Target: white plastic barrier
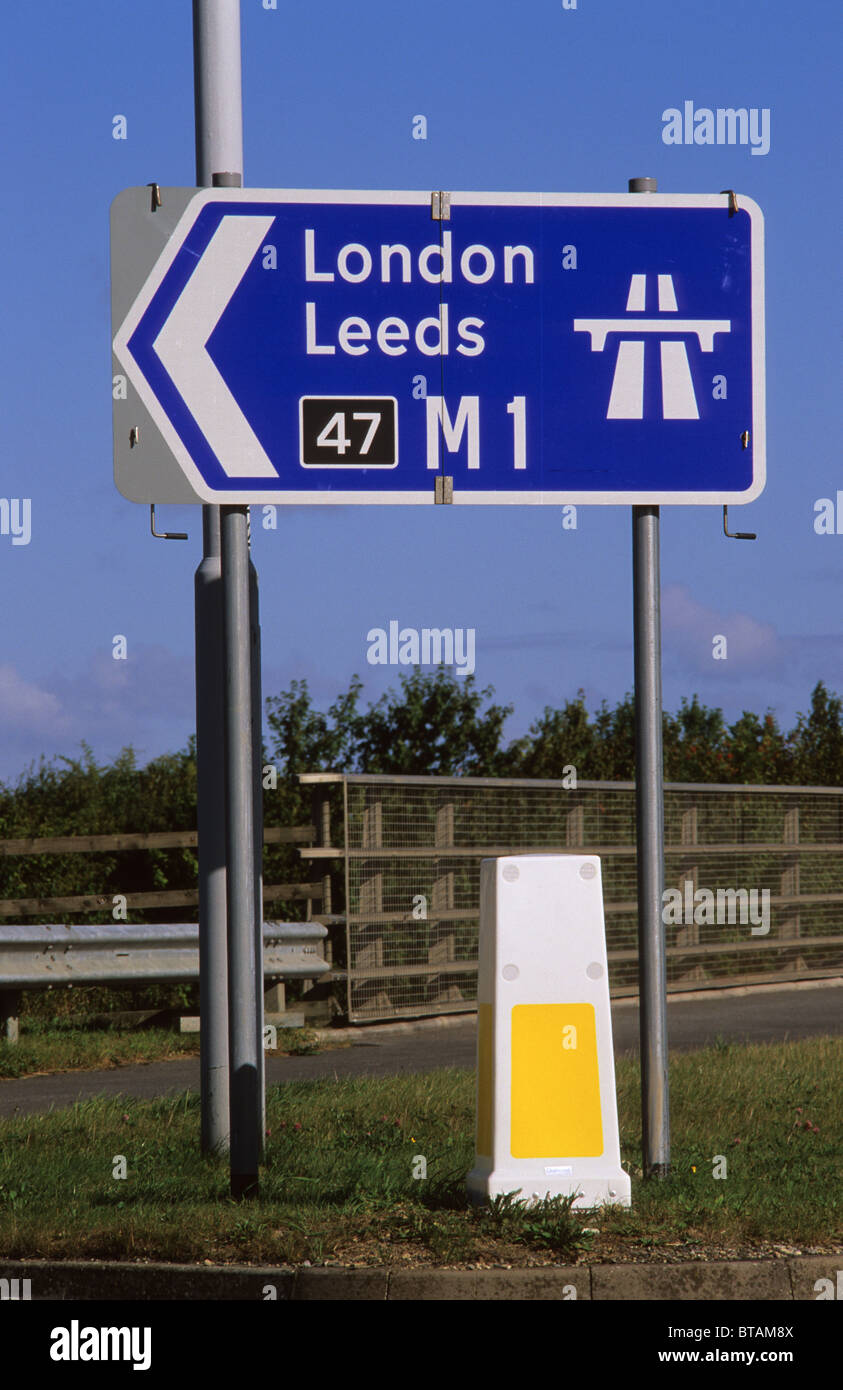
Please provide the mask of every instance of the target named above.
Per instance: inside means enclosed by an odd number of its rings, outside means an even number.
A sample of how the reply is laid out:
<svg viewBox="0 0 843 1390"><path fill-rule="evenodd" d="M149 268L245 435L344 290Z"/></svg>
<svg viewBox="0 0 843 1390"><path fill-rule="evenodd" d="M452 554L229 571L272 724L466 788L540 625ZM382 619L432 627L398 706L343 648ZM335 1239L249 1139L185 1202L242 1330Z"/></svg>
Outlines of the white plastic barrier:
<svg viewBox="0 0 843 1390"><path fill-rule="evenodd" d="M611 1203L631 1205L630 1177L621 1167L601 880L598 856L566 855L526 855L483 860L481 872L478 1008L477 1131L475 1164L468 1177L468 1192L475 1201L514 1191L525 1201L578 1192L575 1208Z"/></svg>

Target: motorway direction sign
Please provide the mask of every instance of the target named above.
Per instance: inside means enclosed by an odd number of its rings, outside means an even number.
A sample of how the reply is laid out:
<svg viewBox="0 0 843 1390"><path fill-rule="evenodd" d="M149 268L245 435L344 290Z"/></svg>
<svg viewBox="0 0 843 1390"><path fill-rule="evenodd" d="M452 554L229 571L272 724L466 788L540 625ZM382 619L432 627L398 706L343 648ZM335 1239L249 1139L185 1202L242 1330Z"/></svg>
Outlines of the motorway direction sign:
<svg viewBox="0 0 843 1390"><path fill-rule="evenodd" d="M763 216L751 198L735 195L450 193L161 188L159 201L148 188L124 190L111 206L115 479L122 494L137 502L430 504L451 492L435 480L451 479L454 504L731 504L751 501L762 492L765 477Z"/></svg>

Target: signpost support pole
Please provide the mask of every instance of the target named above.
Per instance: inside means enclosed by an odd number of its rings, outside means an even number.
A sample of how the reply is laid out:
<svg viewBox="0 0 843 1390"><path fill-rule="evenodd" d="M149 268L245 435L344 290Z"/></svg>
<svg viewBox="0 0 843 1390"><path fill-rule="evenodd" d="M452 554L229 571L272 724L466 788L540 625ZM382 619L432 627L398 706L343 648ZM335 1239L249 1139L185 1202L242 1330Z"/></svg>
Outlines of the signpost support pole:
<svg viewBox="0 0 843 1390"><path fill-rule="evenodd" d="M257 1196L258 1168L262 1148L263 1082L262 1031L262 921L257 912L254 775L256 768L252 664L257 632L252 610L246 506L221 507L221 542L224 619L226 816L229 1008L230 1114L231 1123L230 1176L232 1197Z"/></svg>
<svg viewBox="0 0 843 1390"><path fill-rule="evenodd" d="M663 917L664 837L659 535L659 507L635 505L632 512L634 613L634 657L638 895L639 985L643 1171L645 1177L665 1177L669 1171L670 1155L665 938ZM639 178L629 180L629 193L657 192L655 179Z"/></svg>
<svg viewBox="0 0 843 1390"><path fill-rule="evenodd" d="M195 574L197 749L197 803L199 898L201 1146L204 1153L224 1153L229 1147L228 993L227 988L225 794L222 619L222 597L219 507L203 506L203 558Z"/></svg>
<svg viewBox="0 0 843 1390"><path fill-rule="evenodd" d="M255 566L249 558L248 566L250 609L250 638L253 770L252 779L253 807L253 851L254 859L253 886L255 905L255 927L254 938L256 993L254 1024L256 1029L258 1070L257 1115L259 1145L262 1150L266 1127L265 1106L265 1059L263 1033L264 1027L264 967L262 875L263 833L263 769L261 651L258 578ZM250 527L247 522L247 545L251 550ZM247 518L252 516L247 508Z"/></svg>
<svg viewBox="0 0 843 1390"><path fill-rule="evenodd" d="M203 560L196 573L197 777L199 848L200 988L202 1147L207 1153L231 1147L231 1187L236 1196L255 1192L263 1129L263 959L260 857L261 853L259 619L256 575L248 559L247 508L226 508L236 515L223 526L221 507L203 506ZM196 170L197 185L240 187L243 167L240 20L240 0L193 0Z"/></svg>

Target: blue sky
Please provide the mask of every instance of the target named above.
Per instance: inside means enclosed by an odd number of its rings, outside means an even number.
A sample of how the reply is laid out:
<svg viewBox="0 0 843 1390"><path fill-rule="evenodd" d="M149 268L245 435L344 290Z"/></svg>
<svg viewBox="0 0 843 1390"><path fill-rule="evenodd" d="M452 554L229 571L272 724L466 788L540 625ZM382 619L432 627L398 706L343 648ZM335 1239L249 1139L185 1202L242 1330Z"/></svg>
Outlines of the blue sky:
<svg viewBox="0 0 843 1390"><path fill-rule="evenodd" d="M289 4L242 0L245 184L260 187L625 192L629 176L654 175L663 193L741 191L762 206L766 221L768 484L758 502L729 511L732 528L758 532L755 543L726 540L717 507L662 508L664 701L669 710L693 692L731 717L771 707L788 727L818 679L842 693L841 535L815 533L815 502L843 494L837 370L839 6L832 0L711 0L703 5L627 0L532 0L518 7L493 0ZM0 534L3 645L0 654L0 779L13 780L38 755L75 754L84 738L104 760L131 742L141 761L182 746L194 727L192 575L202 551L199 507L161 507L161 526L190 532L189 543L152 540L147 509L120 496L112 477L108 206L123 187L195 183L190 0L45 0L3 9L0 27L4 120L4 193L0 225L3 277L1 499L32 499L29 544ZM577 530L563 530L560 507L280 508L276 531L253 527L253 553L260 577L265 696L305 677L323 707L359 672L371 699L397 680L397 668L368 666L366 633L389 624L476 629L476 679L516 706L506 734L517 737L537 714L584 688L590 708L633 687L630 508L579 507ZM665 145L662 112L685 103L770 111L770 151L754 156L749 146ZM714 634L728 636L728 660L712 659ZM112 660L114 635L127 637L127 661ZM427 140L412 139L413 116L427 116ZM127 140L111 138L116 114L126 115Z"/></svg>

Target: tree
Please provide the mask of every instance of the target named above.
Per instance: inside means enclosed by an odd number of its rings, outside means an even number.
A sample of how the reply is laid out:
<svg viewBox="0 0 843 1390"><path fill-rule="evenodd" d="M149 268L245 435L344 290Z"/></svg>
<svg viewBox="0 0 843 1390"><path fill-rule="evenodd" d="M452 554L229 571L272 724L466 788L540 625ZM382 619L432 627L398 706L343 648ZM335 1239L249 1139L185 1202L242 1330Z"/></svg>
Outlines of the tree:
<svg viewBox="0 0 843 1390"><path fill-rule="evenodd" d="M634 695L628 691L613 711L609 711L604 699L596 718L596 727L601 740L594 772L588 775L598 780L629 780L635 777L635 707Z"/></svg>
<svg viewBox="0 0 843 1390"><path fill-rule="evenodd" d="M843 786L843 700L829 692L820 680L812 692L810 715L798 713L797 724L788 739L793 761L792 779L796 784L822 786Z"/></svg>
<svg viewBox="0 0 843 1390"><path fill-rule="evenodd" d="M750 711L743 711L741 716L729 729L729 742L727 755L730 775L724 779L738 783L776 785L785 784L791 780L791 761L784 738L773 713L769 709L763 720Z"/></svg>
<svg viewBox="0 0 843 1390"><path fill-rule="evenodd" d="M311 789L300 785L298 773L310 771L352 771L357 714L357 705L362 683L355 674L347 692L339 696L324 714L314 708L307 681L293 681L289 690L266 700L267 722L272 735L268 762L276 768L278 780L274 790L264 781L263 803L265 824L286 826L311 823ZM267 882L295 881L300 875L301 861L294 846L281 845L264 850L264 877ZM301 905L290 904L287 909L289 917L295 915Z"/></svg>
<svg viewBox="0 0 843 1390"><path fill-rule="evenodd" d="M585 692L580 688L574 701L566 701L561 710L546 706L543 713L530 727L528 735L510 745L501 760L506 769L503 775L532 778L561 779L565 766L574 766L578 778L592 775L588 769L593 753L594 733L585 704Z"/></svg>
<svg viewBox="0 0 843 1390"><path fill-rule="evenodd" d="M733 780L730 772L731 764L727 748L727 740L722 711L701 705L695 693L690 702L683 696L676 716L665 713L663 723L664 773L666 781L713 782Z"/></svg>
<svg viewBox="0 0 843 1390"><path fill-rule="evenodd" d="M481 712L482 703L493 694L492 689L476 690L473 676L459 678L443 667L431 675L418 670L399 676L400 690L390 689L363 712L357 708L362 682L355 674L349 689L324 714L314 709L306 681L293 681L289 691L268 700L268 723L274 736L272 751L290 793L295 792L298 772L328 770L416 775L495 775L498 765L502 727L512 708L493 705Z"/></svg>
<svg viewBox="0 0 843 1390"><path fill-rule="evenodd" d="M355 762L360 772L414 775L497 775L501 761L500 744L504 723L514 707L492 705L481 714L481 704L494 694L492 686L478 692L473 676L458 678L442 666L432 675L417 670L400 676L401 692L389 690L358 719L355 728Z"/></svg>
<svg viewBox="0 0 843 1390"><path fill-rule="evenodd" d="M354 757L358 715L357 704L362 683L355 674L345 695L340 695L324 714L314 708L307 681L293 680L289 690L266 700L267 722L274 736L271 754L290 790L298 787L297 774L304 771L349 770Z"/></svg>

